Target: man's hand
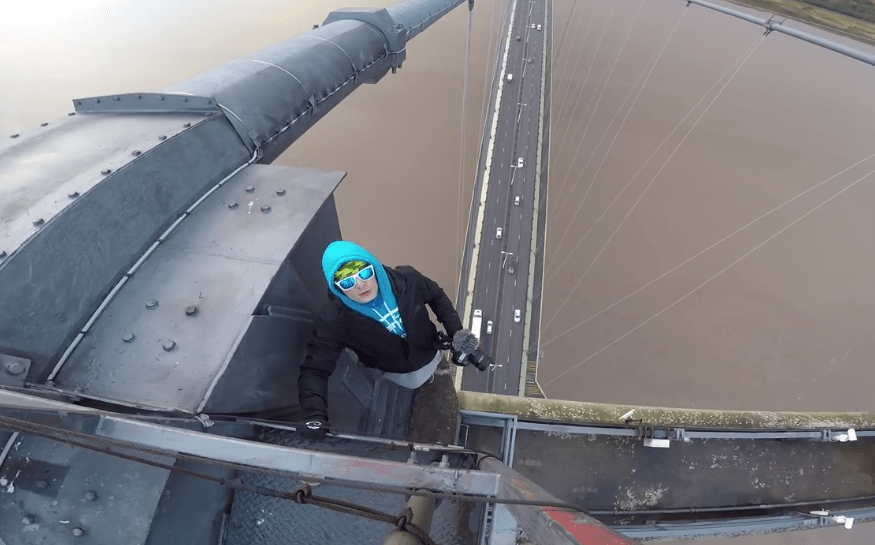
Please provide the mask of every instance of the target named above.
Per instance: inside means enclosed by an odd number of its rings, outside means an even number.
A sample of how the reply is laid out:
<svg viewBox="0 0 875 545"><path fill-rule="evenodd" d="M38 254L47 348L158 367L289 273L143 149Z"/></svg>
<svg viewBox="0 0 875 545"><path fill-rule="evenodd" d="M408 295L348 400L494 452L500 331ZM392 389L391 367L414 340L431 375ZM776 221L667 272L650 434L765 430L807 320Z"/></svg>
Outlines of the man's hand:
<svg viewBox="0 0 875 545"><path fill-rule="evenodd" d="M311 420L303 424L297 426L297 432L303 437L311 440L318 441L324 440L329 429L329 423L318 420Z"/></svg>

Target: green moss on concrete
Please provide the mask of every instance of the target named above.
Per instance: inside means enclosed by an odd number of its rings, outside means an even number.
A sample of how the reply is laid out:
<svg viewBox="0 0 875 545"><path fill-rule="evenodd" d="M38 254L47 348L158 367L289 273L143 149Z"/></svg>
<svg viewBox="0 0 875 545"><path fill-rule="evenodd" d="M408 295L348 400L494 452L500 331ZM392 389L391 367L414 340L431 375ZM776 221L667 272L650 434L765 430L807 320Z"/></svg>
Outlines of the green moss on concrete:
<svg viewBox="0 0 875 545"><path fill-rule="evenodd" d="M634 409L630 419L641 420L646 424L670 427L740 429L807 429L840 428L875 428L875 415L864 413L806 413L747 411L725 411L647 407L563 401L487 394L461 391L457 394L461 409L513 414L521 419L586 424L615 425L622 424L620 417Z"/></svg>

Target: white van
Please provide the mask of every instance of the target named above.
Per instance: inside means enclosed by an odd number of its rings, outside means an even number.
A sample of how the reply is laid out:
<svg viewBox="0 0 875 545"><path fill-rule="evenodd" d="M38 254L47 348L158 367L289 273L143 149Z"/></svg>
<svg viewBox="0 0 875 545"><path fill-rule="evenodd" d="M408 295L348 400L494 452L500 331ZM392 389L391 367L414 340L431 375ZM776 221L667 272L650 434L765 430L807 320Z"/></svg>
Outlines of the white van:
<svg viewBox="0 0 875 545"><path fill-rule="evenodd" d="M496 229L496 233L495 238L497 239L501 239L502 237L502 233L503 231L501 227L499 227Z"/></svg>
<svg viewBox="0 0 875 545"><path fill-rule="evenodd" d="M517 308L514 312L514 321L516 322L520 322L521 320L521 311L518 309Z"/></svg>
<svg viewBox="0 0 875 545"><path fill-rule="evenodd" d="M520 206L520 196L516 196L514 200L514 205Z"/></svg>
<svg viewBox="0 0 875 545"><path fill-rule="evenodd" d="M537 31L541 31L542 30L542 26L539 24L538 24L536 29Z"/></svg>
<svg viewBox="0 0 875 545"><path fill-rule="evenodd" d="M486 334L492 334L493 330L493 322L490 320L491 321L487 321L486 330Z"/></svg>
<svg viewBox="0 0 875 545"><path fill-rule="evenodd" d="M522 168L524 165L524 160L521 156L520 158L519 156L517 164L517 168Z"/></svg>
<svg viewBox="0 0 875 545"><path fill-rule="evenodd" d="M513 78L513 74L512 73L508 73L506 79L507 82L512 82Z"/></svg>

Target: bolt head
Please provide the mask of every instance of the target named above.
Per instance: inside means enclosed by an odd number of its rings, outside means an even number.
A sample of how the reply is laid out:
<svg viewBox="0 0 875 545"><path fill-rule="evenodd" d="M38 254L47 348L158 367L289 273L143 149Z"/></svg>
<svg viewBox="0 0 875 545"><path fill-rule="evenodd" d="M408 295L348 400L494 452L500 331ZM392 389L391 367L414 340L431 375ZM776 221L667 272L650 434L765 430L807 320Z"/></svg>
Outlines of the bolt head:
<svg viewBox="0 0 875 545"><path fill-rule="evenodd" d="M123 335L123 340L125 343L129 343L133 341L135 339L135 335L130 332L128 332Z"/></svg>
<svg viewBox="0 0 875 545"><path fill-rule="evenodd" d="M8 374L15 375L19 375L25 371L25 365L20 362L15 361L8 363L5 367Z"/></svg>
<svg viewBox="0 0 875 545"><path fill-rule="evenodd" d="M280 189L276 191L276 193L277 195L282 196L286 194L286 190L284 189Z"/></svg>
<svg viewBox="0 0 875 545"><path fill-rule="evenodd" d="M228 204L228 208L233 210L234 209L238 208L238 203L234 202L235 203L230 203Z"/></svg>
<svg viewBox="0 0 875 545"><path fill-rule="evenodd" d="M81 537L85 535L85 531L82 528L76 527L71 530L72 535L76 537Z"/></svg>
<svg viewBox="0 0 875 545"><path fill-rule="evenodd" d="M33 222L33 225L38 227L39 226L43 225L45 222L45 220L41 218Z"/></svg>
<svg viewBox="0 0 875 545"><path fill-rule="evenodd" d="M185 123L183 125L184 128L188 128L191 127L191 123L189 122Z"/></svg>
<svg viewBox="0 0 875 545"><path fill-rule="evenodd" d="M111 169L103 169L101 172L102 175L109 175L111 173Z"/></svg>
<svg viewBox="0 0 875 545"><path fill-rule="evenodd" d="M8 255L6 251L0 251L0 259L7 257L7 255Z"/></svg>
<svg viewBox="0 0 875 545"><path fill-rule="evenodd" d="M159 302L155 299L151 299L146 302L146 308L150 310L152 310L158 307L159 306Z"/></svg>
<svg viewBox="0 0 875 545"><path fill-rule="evenodd" d="M95 501L98 497L97 493L94 491L86 491L84 495L85 499L91 501Z"/></svg>
<svg viewBox="0 0 875 545"><path fill-rule="evenodd" d="M46 122L42 122L40 126L43 127L47 126L50 123Z"/></svg>
<svg viewBox="0 0 875 545"><path fill-rule="evenodd" d="M261 207L261 211L264 213L267 213L271 211L271 207L267 205Z"/></svg>
<svg viewBox="0 0 875 545"><path fill-rule="evenodd" d="M139 150L133 150L132 153L133 156L139 156L142 152Z"/></svg>
<svg viewBox="0 0 875 545"><path fill-rule="evenodd" d="M34 516L30 515L25 515L21 520L22 523L26 525L34 524L36 520Z"/></svg>
<svg viewBox="0 0 875 545"><path fill-rule="evenodd" d="M14 139L19 137L20 135L16 133L16 134L9 135L11 136L9 137Z"/></svg>
<svg viewBox="0 0 875 545"><path fill-rule="evenodd" d="M199 311L197 306L187 306L185 310L185 314L188 316L193 316L197 315Z"/></svg>
<svg viewBox="0 0 875 545"><path fill-rule="evenodd" d="M39 489L44 489L48 488L49 484L46 480L38 480L35 485Z"/></svg>
<svg viewBox="0 0 875 545"><path fill-rule="evenodd" d="M77 192L79 191L73 191L75 192L68 193L68 197L71 198L77 198L80 194Z"/></svg>
<svg viewBox="0 0 875 545"><path fill-rule="evenodd" d="M76 112L70 112L66 115L71 116L75 116L76 114Z"/></svg>
<svg viewBox="0 0 875 545"><path fill-rule="evenodd" d="M159 138L160 141L162 141L166 140L167 136L165 135L160 135Z"/></svg>
<svg viewBox="0 0 875 545"><path fill-rule="evenodd" d="M117 96L112 99L115 101L120 101L120 97Z"/></svg>
<svg viewBox="0 0 875 545"><path fill-rule="evenodd" d="M254 186L249 186L245 188L245 191L249 193L253 193L255 189Z"/></svg>
<svg viewBox="0 0 875 545"><path fill-rule="evenodd" d="M163 344L163 349L166 351L171 351L175 349L177 345L174 341L170 340L169 341L165 341Z"/></svg>

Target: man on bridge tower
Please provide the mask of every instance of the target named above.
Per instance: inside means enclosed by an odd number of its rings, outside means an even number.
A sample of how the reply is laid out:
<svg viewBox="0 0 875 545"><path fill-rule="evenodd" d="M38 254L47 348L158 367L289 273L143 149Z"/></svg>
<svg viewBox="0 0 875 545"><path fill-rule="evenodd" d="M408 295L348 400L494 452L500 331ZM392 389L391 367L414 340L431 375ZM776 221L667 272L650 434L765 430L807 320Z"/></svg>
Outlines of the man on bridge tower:
<svg viewBox="0 0 875 545"><path fill-rule="evenodd" d="M329 379L344 348L354 351L363 365L382 371L385 378L405 388L417 389L431 379L441 360L445 346L429 316L425 304L429 306L454 342L453 362L460 366L468 363L472 350L467 349L474 334L463 328L459 317L451 302L439 285L410 266L386 267L364 248L347 241L334 241L323 252L322 267L329 290L329 301L318 316L305 361L301 364L298 382L300 405L306 420L304 434L316 439L324 437L328 429L327 400ZM481 370L480 362L470 359Z"/></svg>

